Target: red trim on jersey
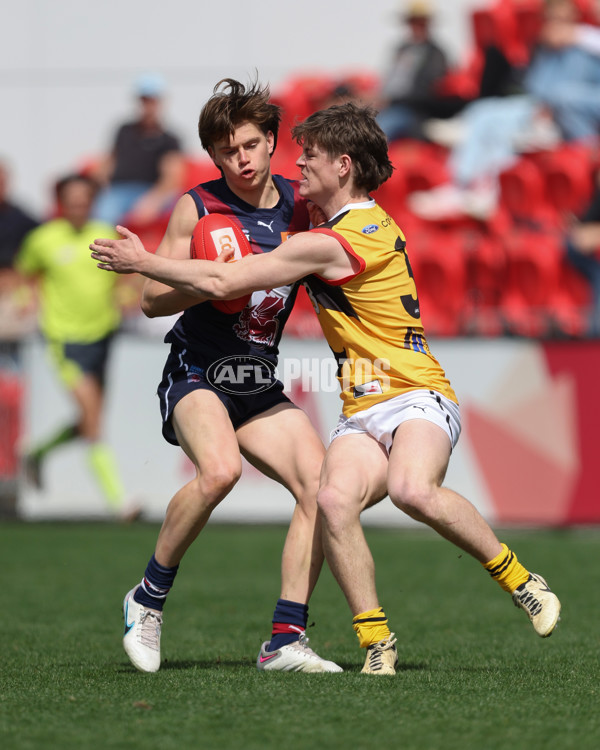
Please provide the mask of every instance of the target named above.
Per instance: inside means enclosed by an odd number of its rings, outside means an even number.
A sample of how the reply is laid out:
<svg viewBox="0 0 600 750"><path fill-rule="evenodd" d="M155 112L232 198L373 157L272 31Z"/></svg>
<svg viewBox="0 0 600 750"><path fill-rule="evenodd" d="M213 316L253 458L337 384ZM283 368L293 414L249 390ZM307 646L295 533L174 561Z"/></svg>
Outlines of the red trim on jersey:
<svg viewBox="0 0 600 750"><path fill-rule="evenodd" d="M315 276L327 284L338 286L354 278L365 270L366 266L366 261L356 253L349 242L340 234L327 227L318 227L309 231L325 234L333 238L340 243L345 251L359 261L360 267L358 271L343 278L335 280L326 279L315 273L314 276Z"/></svg>

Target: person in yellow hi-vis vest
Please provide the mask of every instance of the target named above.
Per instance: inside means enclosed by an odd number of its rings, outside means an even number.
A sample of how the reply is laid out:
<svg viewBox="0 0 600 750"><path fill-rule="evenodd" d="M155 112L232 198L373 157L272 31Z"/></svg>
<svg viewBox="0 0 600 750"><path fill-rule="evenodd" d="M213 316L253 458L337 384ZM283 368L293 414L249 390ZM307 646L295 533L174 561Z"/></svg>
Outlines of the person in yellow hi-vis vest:
<svg viewBox="0 0 600 750"><path fill-rule="evenodd" d="M303 150L297 162L301 171L300 194L314 202L324 213L324 223L307 232L294 235L267 256L249 256L235 263L160 259L146 252L137 236L120 226L124 240L101 239L90 245L99 267L121 273L138 272L202 299L229 299L254 290L304 279L316 306L320 324L338 363L343 411L325 456L317 501L322 515L325 556L349 604L360 646L367 650L363 672L376 675L394 674L397 663L396 641L377 596L373 559L360 523L360 512L388 495L395 506L473 556L528 615L538 636L550 636L560 616L560 603L541 576L529 572L506 545L502 545L486 521L466 498L442 485L450 457L460 433L460 414L456 395L426 341L405 237L392 218L368 195L393 174L385 138L370 108L348 103L314 113L291 131Z"/></svg>
<svg viewBox="0 0 600 750"><path fill-rule="evenodd" d="M60 446L78 438L87 441L89 465L111 513L127 520L138 515L140 510L127 500L112 450L102 439L101 433L105 391L104 384L110 345L122 318L117 300L115 279L90 266L87 248L90 241L99 231L117 237L110 225L89 219L97 186L91 179L77 175L68 175L57 182L56 196L59 215L30 232L25 238L15 262L16 269L24 276L35 280L39 291L39 324L60 379L72 397L77 407L76 421L63 426L29 451L25 457L25 475L39 489L43 484L43 465L49 454Z"/></svg>

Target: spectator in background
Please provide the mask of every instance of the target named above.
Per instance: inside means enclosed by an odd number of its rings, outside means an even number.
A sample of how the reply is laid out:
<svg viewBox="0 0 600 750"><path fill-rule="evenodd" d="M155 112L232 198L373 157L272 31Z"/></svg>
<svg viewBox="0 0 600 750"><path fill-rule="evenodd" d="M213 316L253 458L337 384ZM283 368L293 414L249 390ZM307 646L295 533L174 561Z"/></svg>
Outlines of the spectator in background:
<svg viewBox="0 0 600 750"><path fill-rule="evenodd" d="M12 270L13 262L23 238L29 231L38 226L39 222L19 206L12 202L9 197L9 171L6 162L0 160L0 267L3 271L7 269Z"/></svg>
<svg viewBox="0 0 600 750"><path fill-rule="evenodd" d="M125 521L139 514L139 508L127 505L123 488L112 451L101 439L101 423L104 404L106 367L113 336L119 327L121 314L117 302L115 280L89 263L88 245L93 238L105 232L117 236L112 226L89 219L97 188L91 178L69 175L60 180L55 188L59 216L34 229L26 236L16 260L16 269L24 276L39 283L40 306L39 313L40 326L49 346L49 351L62 382L69 392L78 409L77 420L62 427L30 451L25 460L26 477L38 488L42 488L42 470L46 457L57 448L77 438L83 439L88 445L88 458L92 472L111 511Z"/></svg>
<svg viewBox="0 0 600 750"><path fill-rule="evenodd" d="M572 226L567 234L566 251L568 260L590 283L593 297L593 301L589 325L589 335L599 337L600 333L600 171L596 177L596 188L590 204L581 219Z"/></svg>
<svg viewBox="0 0 600 750"><path fill-rule="evenodd" d="M410 30L410 35L397 49L389 68L383 77L380 95L378 122L389 141L404 137L423 138L422 125L431 116L437 99L436 86L448 70L446 54L430 35L430 27L432 12L429 3L422 0L409 2L404 13L399 14Z"/></svg>
<svg viewBox="0 0 600 750"><path fill-rule="evenodd" d="M123 124L118 128L110 154L95 169L92 176L105 186L98 198L94 213L97 219L114 225L127 216L127 220L139 228L149 224L171 208L179 194L184 165L179 139L162 124L161 115L165 87L161 76L147 73L139 79L136 85L136 94L140 109L137 119Z"/></svg>
<svg viewBox="0 0 600 750"><path fill-rule="evenodd" d="M37 226L39 222L9 198L10 191L9 170L6 161L0 161L0 337L8 339L19 339L28 326L19 313L16 297L20 282L19 277L12 266L24 236L31 230Z"/></svg>
<svg viewBox="0 0 600 750"><path fill-rule="evenodd" d="M537 46L522 81L521 94L499 98L494 97L475 101L467 105L461 116L462 134L452 149L449 160L452 182L423 193L416 193L409 197L409 206L417 215L427 219L439 219L459 214L469 214L481 219L487 218L495 210L498 196L498 175L513 164L521 152L553 148L563 139L567 141L592 140L600 131L600 29L578 25L578 10L570 0L548 0Z"/></svg>

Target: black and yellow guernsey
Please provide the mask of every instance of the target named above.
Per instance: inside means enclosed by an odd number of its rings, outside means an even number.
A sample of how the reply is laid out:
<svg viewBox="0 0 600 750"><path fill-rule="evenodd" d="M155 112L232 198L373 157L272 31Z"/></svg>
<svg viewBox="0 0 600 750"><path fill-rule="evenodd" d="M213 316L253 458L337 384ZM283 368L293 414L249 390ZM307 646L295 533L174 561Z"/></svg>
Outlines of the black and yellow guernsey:
<svg viewBox="0 0 600 750"><path fill-rule="evenodd" d="M344 414L348 417L377 403L417 389L434 390L457 403L457 398L442 368L429 349L421 319L418 296L407 252L405 237L393 219L373 199L362 203L348 205L329 221L311 230L333 236L357 262L358 269L347 277L331 281L312 274L303 281L315 306L324 335L337 360Z"/></svg>

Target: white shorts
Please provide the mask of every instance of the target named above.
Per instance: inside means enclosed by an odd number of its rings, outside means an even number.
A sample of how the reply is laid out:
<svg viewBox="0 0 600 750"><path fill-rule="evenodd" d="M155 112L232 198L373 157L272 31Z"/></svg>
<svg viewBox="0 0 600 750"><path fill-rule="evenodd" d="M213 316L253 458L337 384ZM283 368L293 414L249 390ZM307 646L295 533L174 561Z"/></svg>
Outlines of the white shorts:
<svg viewBox="0 0 600 750"><path fill-rule="evenodd" d="M330 441L343 435L368 433L384 446L389 453L392 446L395 431L401 423L415 419L424 419L437 425L447 433L453 449L457 443L461 429L460 411L457 404L437 392L430 390L415 390L381 402L348 418L342 414L335 429L331 432Z"/></svg>

